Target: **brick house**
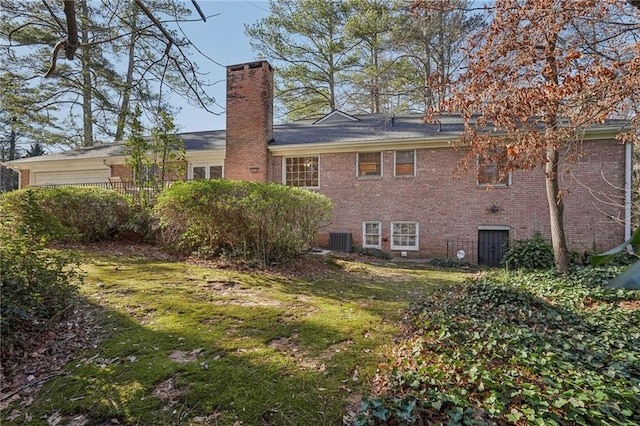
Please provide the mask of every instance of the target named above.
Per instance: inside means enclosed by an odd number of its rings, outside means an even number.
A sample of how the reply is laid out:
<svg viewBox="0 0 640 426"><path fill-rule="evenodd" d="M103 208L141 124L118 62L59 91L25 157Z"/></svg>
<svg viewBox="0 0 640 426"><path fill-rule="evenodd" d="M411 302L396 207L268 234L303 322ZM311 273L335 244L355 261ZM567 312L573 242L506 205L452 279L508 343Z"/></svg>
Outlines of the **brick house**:
<svg viewBox="0 0 640 426"><path fill-rule="evenodd" d="M456 179L452 173L465 148L454 148L452 144L461 134L462 123L459 117L445 116L436 124L425 124L419 115L393 117L380 114L355 116L335 111L317 120L306 120L278 125L273 124L273 70L267 62L261 61L227 67L227 99L226 130L179 134L185 144L187 166L184 178L224 178L263 182L275 182L302 187L325 194L335 202L334 220L320 236L319 245L339 249L359 247L380 249L395 256L412 257L455 257L464 250L465 260L494 265L502 258L504 242L509 238L523 239L538 231L548 238L550 234L543 170L516 172L499 182L492 181L491 190L486 183L493 178L490 167L478 176L474 171ZM630 235L631 175L631 147L614 139L625 123L612 122L586 131L582 148L586 155L568 166L561 179L565 192L565 227L570 249L579 252L607 249L622 242ZM124 145L115 143L13 161L4 164L20 172L21 186L50 184L107 182L114 179L132 179L131 169L125 165Z"/></svg>

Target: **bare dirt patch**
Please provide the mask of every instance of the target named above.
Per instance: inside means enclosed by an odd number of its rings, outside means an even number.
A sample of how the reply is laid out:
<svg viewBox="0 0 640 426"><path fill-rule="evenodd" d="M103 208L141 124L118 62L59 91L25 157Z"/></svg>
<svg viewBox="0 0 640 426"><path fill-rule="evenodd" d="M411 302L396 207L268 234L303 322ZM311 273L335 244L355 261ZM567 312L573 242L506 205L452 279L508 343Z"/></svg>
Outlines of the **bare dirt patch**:
<svg viewBox="0 0 640 426"><path fill-rule="evenodd" d="M35 334L19 347L10 347L3 351L0 369L0 409L6 408L10 403L18 401L25 405L30 404L36 392L41 388L43 384L55 377L62 375L62 368L81 351L96 348L101 338L102 330L96 323L95 318L99 309L80 300L61 318L57 318L49 324L42 324L43 330Z"/></svg>
<svg viewBox="0 0 640 426"><path fill-rule="evenodd" d="M312 358L305 352L300 350L297 340L298 340L298 334L293 334L292 336L275 339L268 343L268 346L275 349L282 354L288 357L295 359L296 365L303 370L309 370L324 371L326 367L324 363L319 363L318 360Z"/></svg>
<svg viewBox="0 0 640 426"><path fill-rule="evenodd" d="M135 257L143 257L154 260L173 261L182 260L183 258L160 247L153 244L135 243L129 243L114 241L109 241L105 242L83 243L56 243L53 247L61 249L76 250L89 253L94 253L103 255Z"/></svg>
<svg viewBox="0 0 640 426"><path fill-rule="evenodd" d="M153 391L153 395L164 402L171 404L178 398L184 394L190 389L188 385L176 387L175 383L175 379L176 378L172 377L158 384Z"/></svg>
<svg viewBox="0 0 640 426"><path fill-rule="evenodd" d="M180 351L178 350L171 353L169 357L172 361L180 363L186 363L195 362L200 354L202 353L204 349L200 348L194 350L190 352Z"/></svg>

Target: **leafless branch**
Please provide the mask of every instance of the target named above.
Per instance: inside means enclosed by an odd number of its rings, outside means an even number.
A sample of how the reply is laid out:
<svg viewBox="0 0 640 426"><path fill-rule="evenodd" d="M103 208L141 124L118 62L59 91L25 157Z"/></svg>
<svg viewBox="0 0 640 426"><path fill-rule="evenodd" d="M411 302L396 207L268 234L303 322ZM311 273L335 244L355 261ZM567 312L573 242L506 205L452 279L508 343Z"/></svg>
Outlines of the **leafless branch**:
<svg viewBox="0 0 640 426"><path fill-rule="evenodd" d="M175 41L170 33L166 30L162 24L153 14L142 2L141 0L134 0L136 4L158 28L166 38L168 42L167 46L165 50L165 55L168 55L168 53L172 44L176 45Z"/></svg>
<svg viewBox="0 0 640 426"><path fill-rule="evenodd" d="M42 2L49 12L52 17L55 21L61 30L61 31L65 32L67 30L66 29L62 23L56 15L53 10L47 2L46 0L42 0Z"/></svg>
<svg viewBox="0 0 640 426"><path fill-rule="evenodd" d="M65 40L60 40L55 46L53 51L52 60L49 68L44 76L44 78L48 78L52 75L56 68L57 57L61 49L66 47L67 41Z"/></svg>
<svg viewBox="0 0 640 426"><path fill-rule="evenodd" d="M206 17L203 13L201 9L196 0L192 0L192 3L200 16L202 18L203 22L206 22Z"/></svg>

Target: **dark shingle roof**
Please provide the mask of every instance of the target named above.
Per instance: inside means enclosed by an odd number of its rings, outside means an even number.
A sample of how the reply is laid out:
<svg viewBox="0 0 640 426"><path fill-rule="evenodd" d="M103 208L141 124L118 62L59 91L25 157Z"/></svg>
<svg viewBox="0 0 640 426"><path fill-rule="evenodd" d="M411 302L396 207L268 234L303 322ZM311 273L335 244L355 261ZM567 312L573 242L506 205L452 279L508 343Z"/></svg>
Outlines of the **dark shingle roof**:
<svg viewBox="0 0 640 426"><path fill-rule="evenodd" d="M314 124L314 120L305 120L274 126L274 140L269 144L275 146L295 144L330 143L353 141L397 140L451 135L452 139L460 135L463 129L462 120L458 117L441 120L441 124L423 124L422 115L402 116L393 117L381 114L371 114L357 117L361 120L352 122L340 121L332 121Z"/></svg>
<svg viewBox="0 0 640 426"><path fill-rule="evenodd" d="M123 156L125 155L126 148L123 142L118 142L92 146L94 147L78 148L72 150L48 154L44 157L40 156L36 157L28 157L13 161L10 163L22 163L59 160L80 159L105 158ZM225 145L226 132L223 130L206 131L182 133L177 135L184 141L185 151L205 151L219 149L224 149Z"/></svg>
<svg viewBox="0 0 640 426"><path fill-rule="evenodd" d="M318 122L318 120L302 120L274 126L274 139L268 144L274 147L291 145L324 144L338 144L342 142L395 141L449 137L452 141L459 137L464 129L462 117L458 115L448 115L439 117L437 123L425 123L421 114L394 116L383 114L355 115L356 121L335 119ZM126 155L124 143L111 143L87 148L81 148L47 155L45 161L75 159L107 158ZM221 130L202 131L182 133L178 135L184 141L186 152L194 152L224 149L226 144L226 130ZM43 162L44 157L30 157L12 161L11 163ZM608 120L604 127L624 127L625 120Z"/></svg>

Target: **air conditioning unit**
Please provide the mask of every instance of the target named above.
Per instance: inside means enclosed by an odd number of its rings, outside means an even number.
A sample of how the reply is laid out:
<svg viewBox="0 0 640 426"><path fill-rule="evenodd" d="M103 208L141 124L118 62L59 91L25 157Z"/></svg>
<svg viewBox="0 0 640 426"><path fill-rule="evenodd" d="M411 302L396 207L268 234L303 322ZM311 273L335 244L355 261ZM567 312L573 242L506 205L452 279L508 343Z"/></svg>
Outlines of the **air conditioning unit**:
<svg viewBox="0 0 640 426"><path fill-rule="evenodd" d="M335 251L348 252L352 251L352 233L329 233L329 249Z"/></svg>

